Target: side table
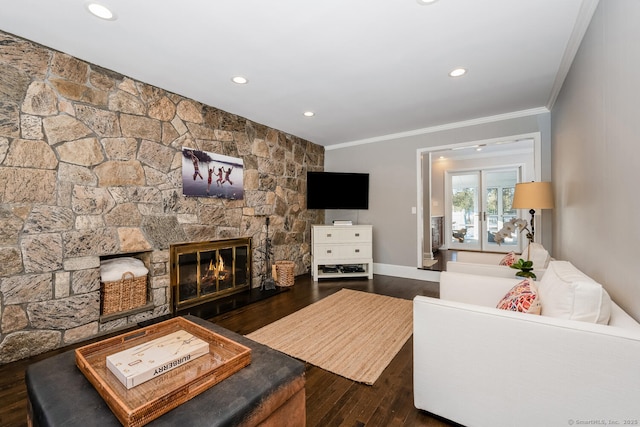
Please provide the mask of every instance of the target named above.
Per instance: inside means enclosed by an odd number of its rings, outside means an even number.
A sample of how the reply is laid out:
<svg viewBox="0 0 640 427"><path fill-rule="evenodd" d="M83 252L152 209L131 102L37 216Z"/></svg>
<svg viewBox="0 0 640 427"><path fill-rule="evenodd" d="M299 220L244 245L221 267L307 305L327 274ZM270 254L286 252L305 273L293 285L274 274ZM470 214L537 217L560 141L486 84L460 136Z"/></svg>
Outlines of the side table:
<svg viewBox="0 0 640 427"><path fill-rule="evenodd" d="M192 427L209 426L304 426L306 420L304 363L195 316L184 316L189 320L252 349L251 364L197 396L149 423L148 426L188 426ZM76 426L88 427L93 426L108 427L121 425L99 394L75 364L75 352L71 350L33 364L27 368L25 378L28 397L28 424L35 427Z"/></svg>

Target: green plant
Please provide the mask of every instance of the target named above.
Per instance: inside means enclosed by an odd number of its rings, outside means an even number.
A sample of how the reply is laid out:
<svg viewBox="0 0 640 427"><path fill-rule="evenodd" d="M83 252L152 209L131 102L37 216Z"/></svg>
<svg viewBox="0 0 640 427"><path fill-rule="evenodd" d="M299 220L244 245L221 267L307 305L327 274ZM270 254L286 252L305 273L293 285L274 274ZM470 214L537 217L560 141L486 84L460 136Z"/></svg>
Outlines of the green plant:
<svg viewBox="0 0 640 427"><path fill-rule="evenodd" d="M521 270L516 273L516 277L520 277L536 279L536 275L533 272L533 261L526 261L521 258L510 266L512 269Z"/></svg>

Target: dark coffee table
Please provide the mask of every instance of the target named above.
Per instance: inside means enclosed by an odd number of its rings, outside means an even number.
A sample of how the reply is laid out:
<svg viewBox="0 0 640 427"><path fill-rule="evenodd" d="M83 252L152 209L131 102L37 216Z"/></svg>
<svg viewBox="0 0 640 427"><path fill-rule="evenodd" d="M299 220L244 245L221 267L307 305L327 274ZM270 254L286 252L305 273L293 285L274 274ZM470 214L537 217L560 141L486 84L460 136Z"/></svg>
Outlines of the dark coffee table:
<svg viewBox="0 0 640 427"><path fill-rule="evenodd" d="M214 324L193 316L183 316L187 319L250 348L252 352L251 364L206 391L149 423L148 426L179 426L188 427L211 426L251 426L259 424L270 426L305 426L305 414L304 363ZM101 426L121 426L119 422L97 391L75 364L75 352L72 350L30 365L27 369L25 378L28 395L28 420L30 426Z"/></svg>

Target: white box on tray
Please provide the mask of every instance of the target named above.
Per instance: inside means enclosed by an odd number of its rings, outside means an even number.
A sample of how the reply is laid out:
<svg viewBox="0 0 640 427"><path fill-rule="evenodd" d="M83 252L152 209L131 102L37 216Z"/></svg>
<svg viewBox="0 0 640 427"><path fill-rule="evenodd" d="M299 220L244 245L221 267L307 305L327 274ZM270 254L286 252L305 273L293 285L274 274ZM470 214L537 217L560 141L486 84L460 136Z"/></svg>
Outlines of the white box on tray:
<svg viewBox="0 0 640 427"><path fill-rule="evenodd" d="M204 355L209 353L209 343L183 330L179 330L164 336L114 354L107 356L106 361L107 368L112 372L127 389L134 387Z"/></svg>

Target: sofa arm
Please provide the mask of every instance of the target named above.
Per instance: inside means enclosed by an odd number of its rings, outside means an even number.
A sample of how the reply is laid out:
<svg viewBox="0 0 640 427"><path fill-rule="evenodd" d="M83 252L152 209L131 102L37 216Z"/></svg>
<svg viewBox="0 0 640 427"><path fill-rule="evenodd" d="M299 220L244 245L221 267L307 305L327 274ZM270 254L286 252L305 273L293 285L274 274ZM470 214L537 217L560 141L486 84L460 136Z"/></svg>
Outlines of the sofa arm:
<svg viewBox="0 0 640 427"><path fill-rule="evenodd" d="M514 277L507 278L483 275L475 275L446 271L441 273L440 278L440 299L467 303L490 307L495 307L498 303L512 287L523 280Z"/></svg>
<svg viewBox="0 0 640 427"><path fill-rule="evenodd" d="M459 251L456 255L456 262L462 262L478 264L482 264L493 265L497 266L500 262L507 254L505 253L479 252L471 251Z"/></svg>
<svg viewBox="0 0 640 427"><path fill-rule="evenodd" d="M471 263L455 261L448 261L446 269L447 272L453 272L497 277L514 278L517 271L507 266Z"/></svg>
<svg viewBox="0 0 640 427"><path fill-rule="evenodd" d="M511 268L507 266L474 263L455 261L447 261L446 271L468 274L509 278L517 278L516 275L517 270ZM540 280L547 269L534 269L533 272L536 276L537 280Z"/></svg>
<svg viewBox="0 0 640 427"><path fill-rule="evenodd" d="M414 299L414 403L416 407L465 425L474 426L565 426L578 420L634 420L640 420L640 369L636 366L640 356L640 333L620 328L512 312L462 303L419 296Z"/></svg>

